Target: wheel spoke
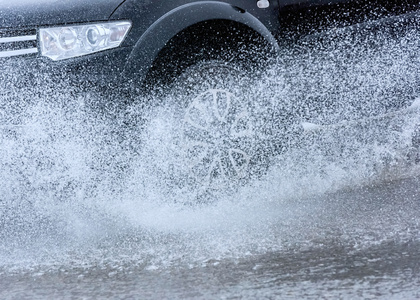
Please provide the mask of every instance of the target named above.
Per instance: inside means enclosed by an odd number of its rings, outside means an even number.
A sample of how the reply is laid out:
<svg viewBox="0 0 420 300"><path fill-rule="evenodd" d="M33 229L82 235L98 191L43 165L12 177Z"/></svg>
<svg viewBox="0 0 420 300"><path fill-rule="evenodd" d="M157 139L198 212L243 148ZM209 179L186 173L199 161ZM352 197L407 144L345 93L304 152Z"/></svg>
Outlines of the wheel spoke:
<svg viewBox="0 0 420 300"><path fill-rule="evenodd" d="M235 171L236 175L238 178L242 178L246 176L246 172L248 168L250 161L250 156L246 153L243 151L239 149L229 149L229 158Z"/></svg>
<svg viewBox="0 0 420 300"><path fill-rule="evenodd" d="M226 173L222 163L220 155L217 155L213 160L208 170L206 178L206 186L214 190L221 189L223 189L227 183L226 182Z"/></svg>
<svg viewBox="0 0 420 300"><path fill-rule="evenodd" d="M212 96L213 112L217 120L221 122L225 122L231 107L232 94L224 90L216 89L212 89L208 91L210 92Z"/></svg>

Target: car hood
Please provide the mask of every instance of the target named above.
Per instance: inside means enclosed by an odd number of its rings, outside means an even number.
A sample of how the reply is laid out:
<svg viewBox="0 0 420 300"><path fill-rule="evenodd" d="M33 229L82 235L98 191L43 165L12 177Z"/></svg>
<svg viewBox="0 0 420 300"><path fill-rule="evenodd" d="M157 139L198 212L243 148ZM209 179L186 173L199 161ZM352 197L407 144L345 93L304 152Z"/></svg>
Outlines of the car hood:
<svg viewBox="0 0 420 300"><path fill-rule="evenodd" d="M91 21L108 20L113 11L125 0L0 0L0 28L13 28L35 26L51 25L55 24L74 23Z"/></svg>

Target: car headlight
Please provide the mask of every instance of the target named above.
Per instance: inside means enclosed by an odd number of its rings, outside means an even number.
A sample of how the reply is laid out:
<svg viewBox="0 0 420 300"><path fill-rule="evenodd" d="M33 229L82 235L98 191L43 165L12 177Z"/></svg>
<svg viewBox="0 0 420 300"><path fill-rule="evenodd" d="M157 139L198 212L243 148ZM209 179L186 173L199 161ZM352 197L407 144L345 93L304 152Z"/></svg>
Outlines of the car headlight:
<svg viewBox="0 0 420 300"><path fill-rule="evenodd" d="M111 22L69 26L45 28L39 29L40 52L42 56L48 57L55 61L89 54L117 47L121 44L131 27L131 22L127 21Z"/></svg>

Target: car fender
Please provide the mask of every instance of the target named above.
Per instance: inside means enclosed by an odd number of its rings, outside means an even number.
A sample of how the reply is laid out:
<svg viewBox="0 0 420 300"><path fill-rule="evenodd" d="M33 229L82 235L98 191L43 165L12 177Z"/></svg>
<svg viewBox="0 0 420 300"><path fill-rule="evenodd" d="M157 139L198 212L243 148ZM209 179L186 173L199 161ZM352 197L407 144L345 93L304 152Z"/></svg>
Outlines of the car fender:
<svg viewBox="0 0 420 300"><path fill-rule="evenodd" d="M137 80L143 80L153 62L157 57L159 53L170 40L177 34L188 27L200 22L219 19L234 21L245 25L254 30L266 39L273 47L274 51L279 52L279 47L274 37L262 22L250 13L242 9L229 4L215 1L201 1L183 5L171 10L162 16L151 25L141 36L136 43L124 68L124 74L130 77L134 74Z"/></svg>

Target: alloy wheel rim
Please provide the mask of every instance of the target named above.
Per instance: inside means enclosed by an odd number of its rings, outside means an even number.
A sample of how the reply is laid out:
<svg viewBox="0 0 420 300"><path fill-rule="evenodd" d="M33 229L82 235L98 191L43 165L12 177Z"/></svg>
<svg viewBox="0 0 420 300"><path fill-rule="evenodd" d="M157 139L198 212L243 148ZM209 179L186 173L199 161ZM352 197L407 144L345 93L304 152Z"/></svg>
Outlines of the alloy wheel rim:
<svg viewBox="0 0 420 300"><path fill-rule="evenodd" d="M183 119L183 149L190 176L202 189L222 190L231 187L247 176L252 157L252 150L246 142L254 139L255 129L249 112L249 108L232 93L223 89L208 89L193 99L187 107Z"/></svg>

